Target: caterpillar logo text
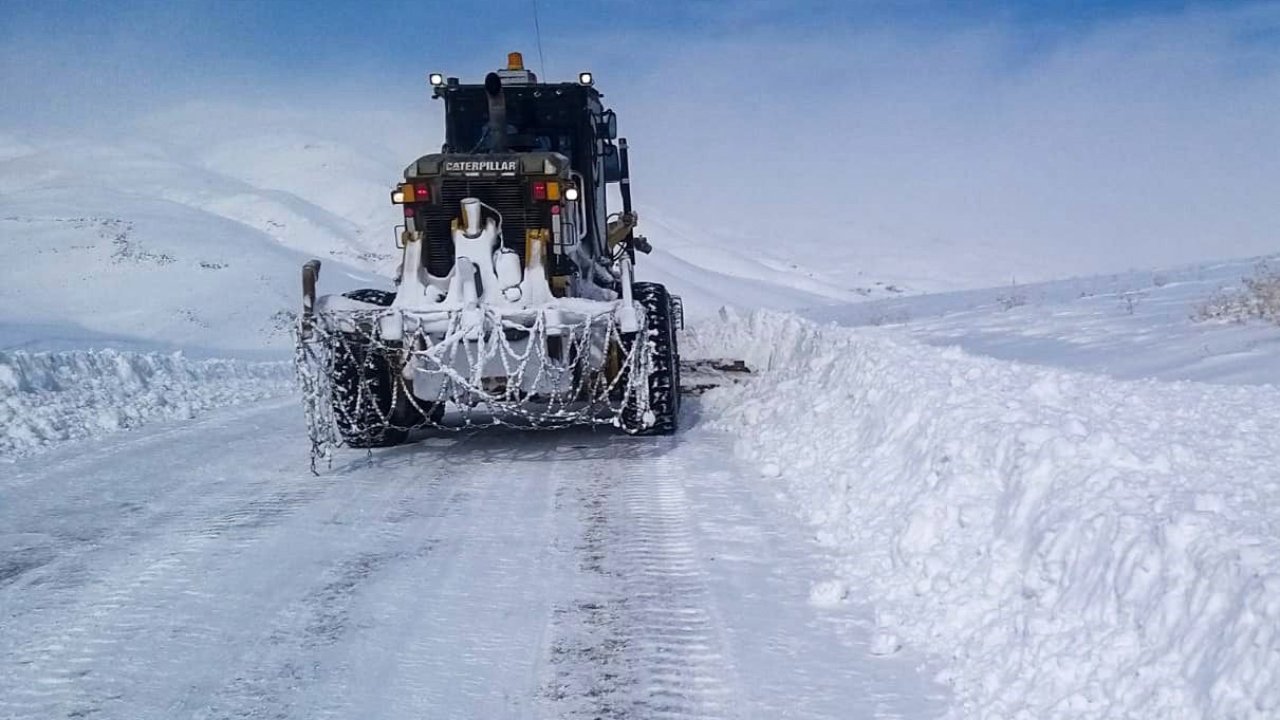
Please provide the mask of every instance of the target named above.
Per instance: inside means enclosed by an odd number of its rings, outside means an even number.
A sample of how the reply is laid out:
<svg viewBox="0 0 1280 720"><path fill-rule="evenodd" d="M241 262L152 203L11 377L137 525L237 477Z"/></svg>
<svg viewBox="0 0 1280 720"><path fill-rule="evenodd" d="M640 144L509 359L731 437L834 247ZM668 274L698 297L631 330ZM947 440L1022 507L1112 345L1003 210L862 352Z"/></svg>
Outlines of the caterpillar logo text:
<svg viewBox="0 0 1280 720"><path fill-rule="evenodd" d="M508 173L517 171L518 165L518 160L505 160L497 161L493 160L477 161L467 160L469 161L446 161L445 166L445 172L455 173L470 173L474 172L495 173Z"/></svg>

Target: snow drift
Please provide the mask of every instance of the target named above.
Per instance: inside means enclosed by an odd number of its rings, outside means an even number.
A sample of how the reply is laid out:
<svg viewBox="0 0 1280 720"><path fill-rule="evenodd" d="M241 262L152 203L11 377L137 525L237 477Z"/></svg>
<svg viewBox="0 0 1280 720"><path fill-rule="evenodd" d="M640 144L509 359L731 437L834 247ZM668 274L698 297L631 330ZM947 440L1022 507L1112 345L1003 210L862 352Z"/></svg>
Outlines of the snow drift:
<svg viewBox="0 0 1280 720"><path fill-rule="evenodd" d="M136 426L149 421L187 418L202 410L294 392L292 368L288 363L258 363L229 360L192 360L180 354L135 353L104 350L46 353L0 352L0 460L12 459L60 441L85 437Z"/></svg>
<svg viewBox="0 0 1280 720"><path fill-rule="evenodd" d="M755 382L710 393L704 406L717 424L739 436L738 451L782 485L838 559L835 581L821 585L823 598L862 592L877 611L876 651L893 652L903 641L940 656L948 666L941 676L957 691L957 714L981 718L1274 717L1280 713L1280 494L1280 452L1272 441L1280 431L1280 388L1211 386L1189 383L1131 382L977 357L886 336L882 331L821 327L790 316L759 312L690 330L686 356L740 356L764 371Z"/></svg>

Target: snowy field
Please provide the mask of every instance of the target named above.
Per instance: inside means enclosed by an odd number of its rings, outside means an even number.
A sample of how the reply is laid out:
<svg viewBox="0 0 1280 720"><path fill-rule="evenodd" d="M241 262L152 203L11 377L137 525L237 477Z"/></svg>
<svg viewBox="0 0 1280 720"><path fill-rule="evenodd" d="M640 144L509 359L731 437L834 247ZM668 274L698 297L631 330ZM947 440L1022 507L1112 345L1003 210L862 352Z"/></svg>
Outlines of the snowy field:
<svg viewBox="0 0 1280 720"><path fill-rule="evenodd" d="M844 277L814 263L815 245L764 247L702 232L654 207L641 210L657 252L640 269L684 296L691 323L683 339L689 357L746 359L754 373L689 403L680 437L649 440L588 431L427 436L406 449L344 453L314 478L287 358L302 259L322 257L326 290L381 284L393 261L384 185L400 169L374 152L278 131L258 137L166 136L109 146L0 140L0 358L0 658L0 717L433 717L499 717L1268 718L1280 716L1280 454L1269 440L1280 431L1280 329L1263 323L1193 322L1199 306L1253 271L1256 258L941 293L943 273Z"/></svg>
<svg viewBox="0 0 1280 720"><path fill-rule="evenodd" d="M956 346L976 355L1103 374L1120 379L1190 380L1220 384L1280 384L1280 332L1268 322L1198 321L1206 305L1217 298L1242 292L1243 279L1256 276L1268 264L1265 258L1199 264L1164 270L1127 272L1102 276L830 306L803 310L802 314L815 321L892 328L936 346Z"/></svg>

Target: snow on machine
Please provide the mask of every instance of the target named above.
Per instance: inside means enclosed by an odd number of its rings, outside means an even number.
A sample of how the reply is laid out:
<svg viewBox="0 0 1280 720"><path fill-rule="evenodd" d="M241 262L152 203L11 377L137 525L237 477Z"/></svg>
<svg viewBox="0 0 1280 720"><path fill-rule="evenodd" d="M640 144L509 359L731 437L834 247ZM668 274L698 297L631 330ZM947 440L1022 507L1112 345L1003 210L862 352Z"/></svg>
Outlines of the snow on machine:
<svg viewBox="0 0 1280 720"><path fill-rule="evenodd" d="M441 153L427 154L409 165L390 199L403 208L404 224L396 228L403 253L393 292L371 289L316 297L320 261L309 261L303 271L304 300L298 336L298 360L313 447L320 453L339 444L362 448L404 443L412 430L428 426L454 428L501 424L534 427L608 423L634 434L672 434L677 428L680 393L677 330L682 322L682 305L662 285L634 280L635 255L651 251L646 239L634 233L638 218L632 209L627 142L617 137L616 113L604 108L590 73L581 73L577 82L541 83L513 52L505 69L487 75L483 84L461 84L458 79L432 73L433 97L444 100L447 136ZM606 198L608 186L616 185L622 210L610 215Z"/></svg>

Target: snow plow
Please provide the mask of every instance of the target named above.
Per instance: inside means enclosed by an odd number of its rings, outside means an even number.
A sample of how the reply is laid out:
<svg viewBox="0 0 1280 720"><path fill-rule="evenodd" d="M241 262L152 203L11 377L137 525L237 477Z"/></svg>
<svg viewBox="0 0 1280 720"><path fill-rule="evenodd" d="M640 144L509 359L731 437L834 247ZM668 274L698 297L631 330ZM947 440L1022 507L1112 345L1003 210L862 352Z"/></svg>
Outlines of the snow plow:
<svg viewBox="0 0 1280 720"><path fill-rule="evenodd" d="M297 358L313 449L321 454L338 445L367 449L402 444L418 427L461 428L494 425L542 428L581 424L611 424L631 434L672 434L677 428L681 392L677 332L683 321L681 304L660 284L635 281L635 257L652 249L636 232L637 216L632 208L627 140L618 138L616 113L604 107L591 75L583 72L575 82L541 83L514 52L505 69L489 73L482 84L461 84L457 78L431 74L434 98L444 100L446 138L441 152L424 155L408 166L390 201L403 209L404 224L396 227L402 258L393 291L370 289L317 297L320 262L313 260L303 268L303 304L298 331ZM622 208L612 215L607 208L609 190L614 187Z"/></svg>

